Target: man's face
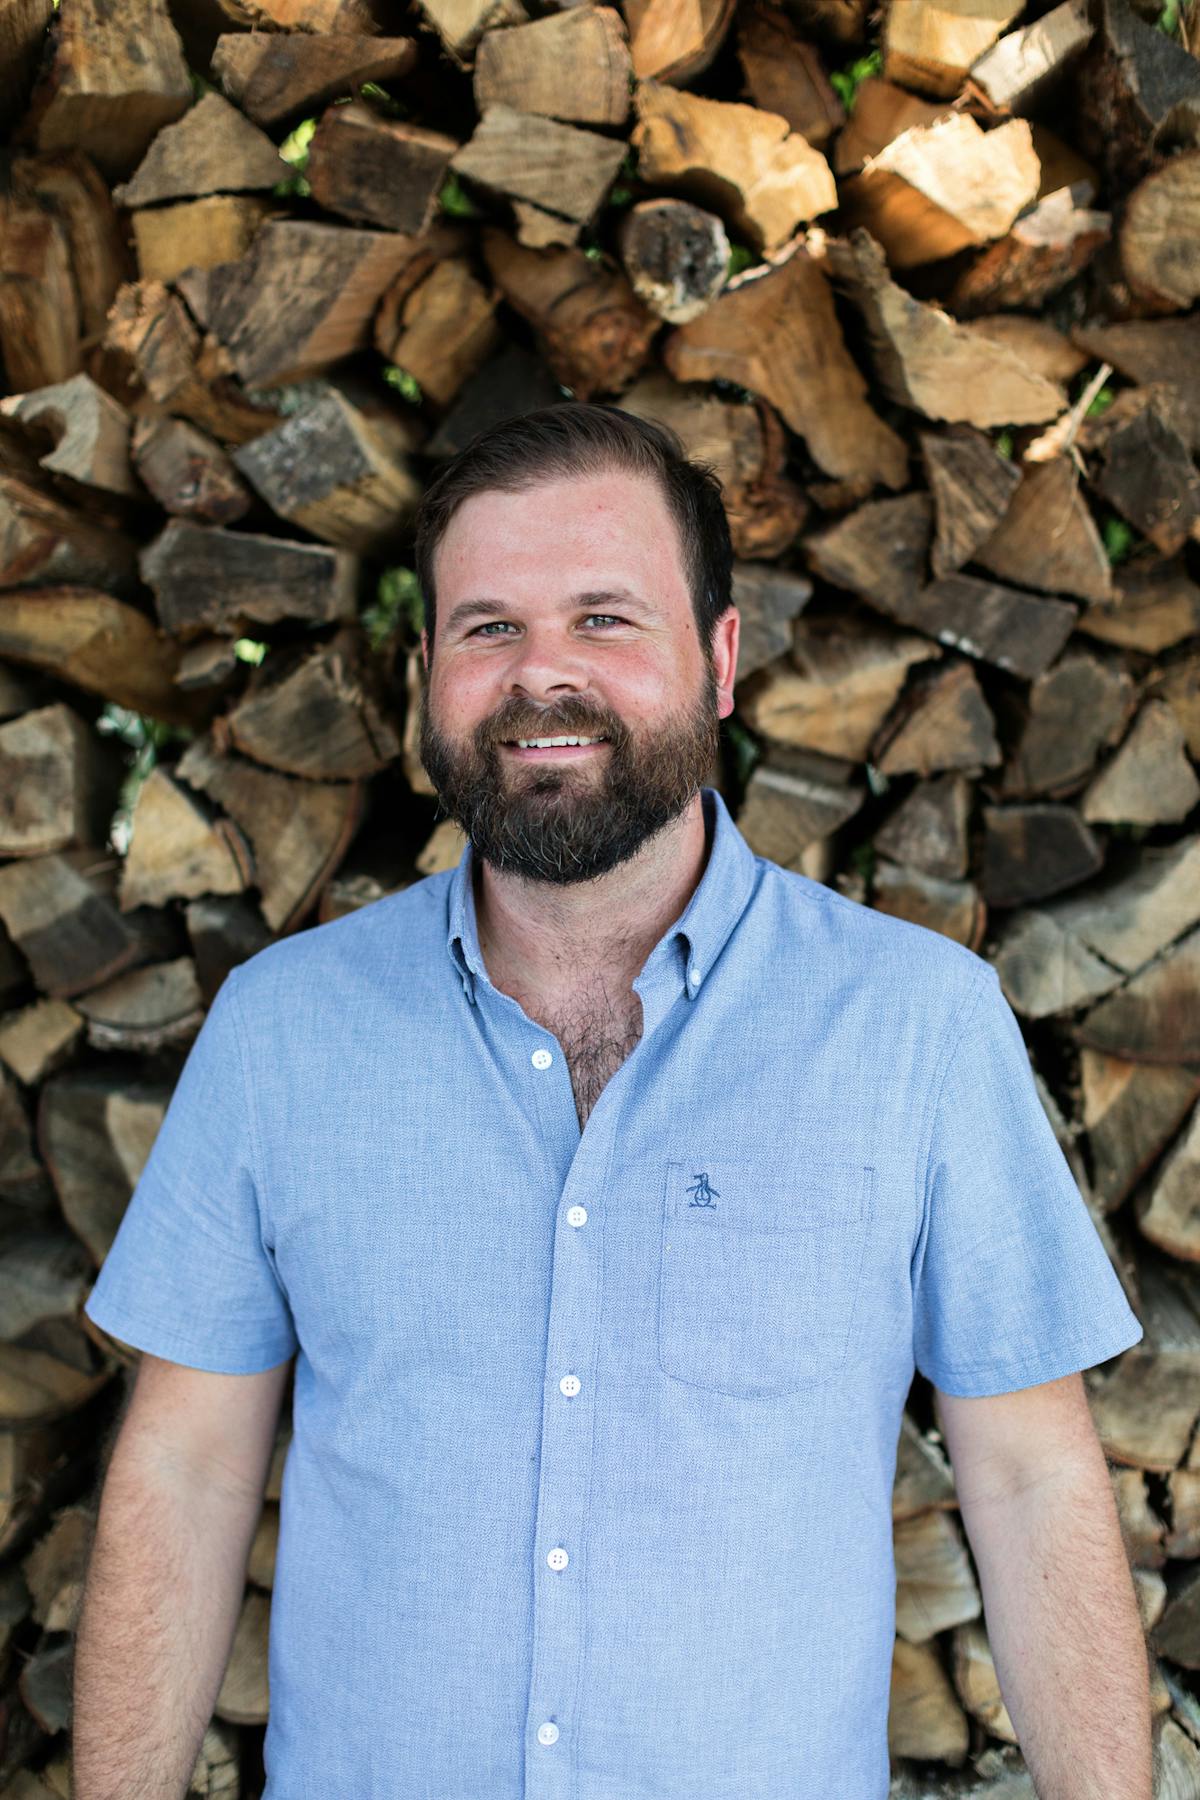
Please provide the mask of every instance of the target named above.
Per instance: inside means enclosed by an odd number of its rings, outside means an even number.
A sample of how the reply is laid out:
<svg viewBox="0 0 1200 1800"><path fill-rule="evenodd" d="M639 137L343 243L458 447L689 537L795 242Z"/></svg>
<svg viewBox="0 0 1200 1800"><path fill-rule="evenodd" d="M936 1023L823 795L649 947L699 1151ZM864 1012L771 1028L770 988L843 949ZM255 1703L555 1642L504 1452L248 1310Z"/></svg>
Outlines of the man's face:
<svg viewBox="0 0 1200 1800"><path fill-rule="evenodd" d="M419 755L445 809L493 867L534 880L564 884L596 878L629 858L648 837L682 813L709 775L719 743L719 719L731 712L739 617L732 607L723 615L710 653L701 644L672 517L655 481L616 471L594 476L546 480L521 493L481 492L456 512L436 551L437 599L435 655L421 634L428 680L421 720ZM587 747L520 748L516 740L568 734L603 739Z"/></svg>

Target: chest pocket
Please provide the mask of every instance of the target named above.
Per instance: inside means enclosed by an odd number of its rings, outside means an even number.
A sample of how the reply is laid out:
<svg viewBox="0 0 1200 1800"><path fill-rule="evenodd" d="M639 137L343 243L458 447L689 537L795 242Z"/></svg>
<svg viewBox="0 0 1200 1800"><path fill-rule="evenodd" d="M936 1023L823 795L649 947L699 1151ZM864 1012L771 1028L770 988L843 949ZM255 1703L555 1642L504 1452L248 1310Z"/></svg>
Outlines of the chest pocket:
<svg viewBox="0 0 1200 1800"><path fill-rule="evenodd" d="M668 1376L690 1385L749 1399L792 1394L826 1383L846 1362L854 1328L858 1289L875 1200L875 1169L849 1161L717 1160L667 1163L662 1209L657 1330L659 1365Z"/></svg>

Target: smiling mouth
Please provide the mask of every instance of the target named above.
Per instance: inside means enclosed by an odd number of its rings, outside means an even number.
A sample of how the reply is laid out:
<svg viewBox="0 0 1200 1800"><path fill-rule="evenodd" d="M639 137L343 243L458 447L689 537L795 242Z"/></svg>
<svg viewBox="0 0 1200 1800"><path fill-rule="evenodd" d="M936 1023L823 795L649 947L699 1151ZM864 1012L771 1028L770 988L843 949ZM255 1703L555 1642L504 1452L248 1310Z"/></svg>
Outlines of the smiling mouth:
<svg viewBox="0 0 1200 1800"><path fill-rule="evenodd" d="M599 749L610 741L606 736L589 737L584 734L563 733L551 736L509 740L502 741L502 747L519 757L533 759L544 757L582 756Z"/></svg>

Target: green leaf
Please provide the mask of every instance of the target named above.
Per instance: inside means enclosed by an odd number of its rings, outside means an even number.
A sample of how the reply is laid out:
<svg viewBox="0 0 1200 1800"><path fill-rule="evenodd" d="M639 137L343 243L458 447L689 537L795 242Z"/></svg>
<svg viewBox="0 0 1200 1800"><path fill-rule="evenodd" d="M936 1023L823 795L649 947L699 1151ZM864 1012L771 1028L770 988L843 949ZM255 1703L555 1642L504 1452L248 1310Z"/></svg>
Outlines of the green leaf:
<svg viewBox="0 0 1200 1800"><path fill-rule="evenodd" d="M383 378L388 385L398 391L411 404L420 405L423 398L422 391L418 382L408 371L394 364L389 364L385 367Z"/></svg>
<svg viewBox="0 0 1200 1800"><path fill-rule="evenodd" d="M442 211L452 216L475 217L482 216L482 210L464 190L455 171L449 171L439 193L439 204Z"/></svg>
<svg viewBox="0 0 1200 1800"><path fill-rule="evenodd" d="M758 259L753 251L741 244L733 243L731 247L725 277L725 281L729 280L747 267L756 263Z"/></svg>
<svg viewBox="0 0 1200 1800"><path fill-rule="evenodd" d="M424 603L415 571L405 566L394 566L383 571L378 581L375 601L361 612L361 620L372 648L380 649L402 623L407 625L414 640L418 640L425 623Z"/></svg>
<svg viewBox="0 0 1200 1800"><path fill-rule="evenodd" d="M1089 418L1101 415L1115 401L1115 393L1113 389L1106 385L1101 387L1089 406L1086 410L1085 417Z"/></svg>
<svg viewBox="0 0 1200 1800"><path fill-rule="evenodd" d="M847 111L851 111L858 88L864 80L880 74L882 69L882 53L877 49L853 61L840 70L832 71L828 78Z"/></svg>
<svg viewBox="0 0 1200 1800"><path fill-rule="evenodd" d="M1136 538L1133 530L1126 522L1115 515L1110 515L1102 524L1102 536L1106 553L1111 564L1115 565L1126 559L1135 546Z"/></svg>
<svg viewBox="0 0 1200 1800"><path fill-rule="evenodd" d="M995 446L999 454L1012 461L1014 449L1014 438L1011 430L1005 429L1000 432L995 442Z"/></svg>

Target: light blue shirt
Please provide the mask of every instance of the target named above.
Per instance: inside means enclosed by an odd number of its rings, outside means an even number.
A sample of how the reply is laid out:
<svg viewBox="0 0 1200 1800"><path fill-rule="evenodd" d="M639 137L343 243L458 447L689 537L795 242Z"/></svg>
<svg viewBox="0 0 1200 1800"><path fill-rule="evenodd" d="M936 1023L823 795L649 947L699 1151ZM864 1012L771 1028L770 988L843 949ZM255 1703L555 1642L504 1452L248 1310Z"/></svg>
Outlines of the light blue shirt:
<svg viewBox="0 0 1200 1800"><path fill-rule="evenodd" d="M891 1506L900 1420L915 1368L949 1393L980 1396L1040 1383L1114 1357L1143 1335L1039 1102L1020 1031L989 963L941 935L866 907L752 853L717 790L702 791L711 847L702 880L635 980L644 1032L580 1128L560 1042L489 980L476 933L469 843L457 867L261 950L226 978L209 1010L86 1311L128 1344L200 1369L251 1373L298 1354L271 1615L266 1800L885 1800L895 1596Z"/></svg>

